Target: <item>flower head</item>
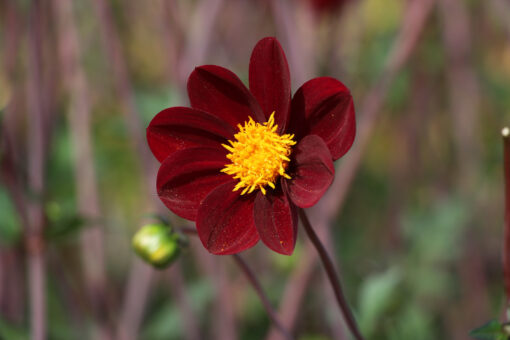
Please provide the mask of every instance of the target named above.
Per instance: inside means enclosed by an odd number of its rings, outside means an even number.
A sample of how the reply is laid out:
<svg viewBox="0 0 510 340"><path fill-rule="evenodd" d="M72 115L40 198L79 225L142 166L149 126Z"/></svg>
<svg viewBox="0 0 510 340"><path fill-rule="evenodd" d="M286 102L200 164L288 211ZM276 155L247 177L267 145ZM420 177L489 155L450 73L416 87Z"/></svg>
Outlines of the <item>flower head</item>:
<svg viewBox="0 0 510 340"><path fill-rule="evenodd" d="M270 249L283 254L292 254L295 245L297 229L297 207L307 208L314 205L322 196L332 182L334 175L333 161L343 156L352 145L355 134L354 106L349 90L338 80L327 77L315 78L303 84L291 99L290 74L285 55L276 38L265 38L258 42L252 53L249 70L249 90L230 70L214 65L198 66L191 74L188 81L188 91L191 107L172 107L157 113L147 129L148 143L155 157L162 163L157 178L158 195L164 204L177 215L196 222L198 234L205 248L213 254L233 254L252 247L261 239Z"/></svg>

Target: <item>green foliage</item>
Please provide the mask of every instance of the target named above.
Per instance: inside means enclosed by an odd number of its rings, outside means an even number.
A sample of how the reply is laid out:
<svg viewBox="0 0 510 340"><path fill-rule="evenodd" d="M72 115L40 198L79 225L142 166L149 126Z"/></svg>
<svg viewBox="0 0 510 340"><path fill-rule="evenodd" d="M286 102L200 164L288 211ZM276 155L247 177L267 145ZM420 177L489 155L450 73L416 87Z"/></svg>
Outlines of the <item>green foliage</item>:
<svg viewBox="0 0 510 340"><path fill-rule="evenodd" d="M17 214L12 203L3 187L0 187L0 210L1 214L0 221L0 245L12 245L16 244L20 240L22 232L21 225Z"/></svg>
<svg viewBox="0 0 510 340"><path fill-rule="evenodd" d="M459 248L454 245L461 243L461 234L467 222L468 212L466 208L466 203L458 199L452 198L448 200L439 201L432 210L417 210L409 213L403 220L403 231L405 236L410 243L410 255L417 257L423 262L430 264L451 260L458 256L458 252Z"/></svg>
<svg viewBox="0 0 510 340"><path fill-rule="evenodd" d="M25 327L18 327L11 324L5 320L4 321L1 315L0 316L0 339L17 340L28 340L29 338L29 333L27 328Z"/></svg>
<svg viewBox="0 0 510 340"><path fill-rule="evenodd" d="M47 310L46 310L49 327L48 328L48 338L54 340L61 340L76 339L85 330L89 320L76 318L77 310L81 307L77 301L67 300L67 301L63 299L71 292L70 282L69 282L61 277L53 277L47 286L46 294L47 302ZM87 338L85 335L83 338Z"/></svg>
<svg viewBox="0 0 510 340"><path fill-rule="evenodd" d="M402 236L406 245L399 254L395 253L389 260L391 265L381 272L363 277L359 292L357 314L360 326L366 337L371 339L414 340L426 340L441 337L438 329L433 326L435 320L434 316L439 312L440 300L451 299L455 294L454 278L449 267L456 261L459 255L457 244L461 242L462 232L466 225L468 213L466 209L466 203L462 200L452 197L438 202L433 206L410 209L402 219Z"/></svg>
<svg viewBox="0 0 510 340"><path fill-rule="evenodd" d="M270 255L273 263L278 270L285 273L289 273L299 264L299 260L303 251L303 247L301 243L297 242L296 246L292 255L290 256L282 256L276 253Z"/></svg>
<svg viewBox="0 0 510 340"><path fill-rule="evenodd" d="M46 215L48 219L48 224L44 231L46 238L51 241L64 240L77 234L85 224L86 221L80 216L74 213L74 208L70 207L66 207L66 204L60 204L54 201L48 203L46 206Z"/></svg>
<svg viewBox="0 0 510 340"><path fill-rule="evenodd" d="M330 338L326 336L318 335L305 335L298 338L301 340L329 340Z"/></svg>
<svg viewBox="0 0 510 340"><path fill-rule="evenodd" d="M411 339L415 340L419 340L442 339L442 337L438 335L438 330L432 325L434 325L432 317L423 307L409 301L400 311L398 317L387 323L387 330L383 333L387 336L383 338L394 340L407 340Z"/></svg>
<svg viewBox="0 0 510 340"><path fill-rule="evenodd" d="M169 107L176 106L181 106L184 104L179 102L179 97L175 90L171 88L163 88L158 90L146 91L138 90L136 93L136 100L138 108L142 115L143 121L145 126L147 126L152 118L158 113L164 109Z"/></svg>
<svg viewBox="0 0 510 340"><path fill-rule="evenodd" d="M390 268L382 273L372 275L365 279L360 289L359 308L359 320L360 328L367 334L373 334L379 318L388 310L395 301L399 294L399 284L402 279L402 274L398 268Z"/></svg>
<svg viewBox="0 0 510 340"><path fill-rule="evenodd" d="M175 300L166 296L163 303L154 311L149 315L142 331L141 340L179 340L184 338L184 320L182 320L182 314ZM202 279L186 287L192 304L192 308L197 316L204 316L214 297L213 285L207 280ZM201 317L198 321L202 319Z"/></svg>
<svg viewBox="0 0 510 340"><path fill-rule="evenodd" d="M503 325L499 321L495 320L492 320L478 328L475 329L470 332L470 336L478 340L509 340L509 334L505 330Z"/></svg>

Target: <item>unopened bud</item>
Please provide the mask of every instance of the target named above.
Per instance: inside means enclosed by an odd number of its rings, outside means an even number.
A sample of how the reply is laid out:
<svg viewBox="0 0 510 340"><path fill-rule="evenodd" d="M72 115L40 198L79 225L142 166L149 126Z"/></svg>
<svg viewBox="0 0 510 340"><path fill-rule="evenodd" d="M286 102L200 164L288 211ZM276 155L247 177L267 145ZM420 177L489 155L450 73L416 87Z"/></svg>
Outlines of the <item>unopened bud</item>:
<svg viewBox="0 0 510 340"><path fill-rule="evenodd" d="M157 268L162 269L168 267L171 263L177 259L180 254L180 236L172 231L169 226L161 224L149 224L142 227L134 236L132 241L132 245L135 251L143 260Z"/></svg>

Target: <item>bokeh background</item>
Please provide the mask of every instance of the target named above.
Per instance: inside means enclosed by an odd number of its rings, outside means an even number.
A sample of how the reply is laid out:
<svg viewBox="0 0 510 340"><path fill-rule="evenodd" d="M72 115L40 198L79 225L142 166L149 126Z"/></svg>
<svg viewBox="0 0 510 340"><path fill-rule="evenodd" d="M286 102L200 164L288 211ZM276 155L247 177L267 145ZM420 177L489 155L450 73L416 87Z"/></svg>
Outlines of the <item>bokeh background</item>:
<svg viewBox="0 0 510 340"><path fill-rule="evenodd" d="M325 75L336 77L351 89L357 111L358 134L352 150L338 162L335 182L325 197L309 213L313 225L335 258L348 299L366 338L399 340L468 339L468 331L501 314L504 300L501 261L503 198L501 127L510 122L510 3L505 0L359 0L344 1L280 0L88 0L1 0L0 5L0 339L70 339L273 339L279 339L250 284L230 256L210 256L192 236L189 247L168 270L156 271L136 258L131 248L131 237L155 212L164 214L176 224L185 224L162 207L155 193L156 162L145 143L145 127L154 115L168 106L187 106L186 78L196 65L217 64L233 70L246 84L251 49L262 36L277 36L288 56L294 92L307 79ZM241 255L257 275L284 323L301 340L350 339L313 248L301 229L295 253L290 257L275 254L260 244Z"/></svg>

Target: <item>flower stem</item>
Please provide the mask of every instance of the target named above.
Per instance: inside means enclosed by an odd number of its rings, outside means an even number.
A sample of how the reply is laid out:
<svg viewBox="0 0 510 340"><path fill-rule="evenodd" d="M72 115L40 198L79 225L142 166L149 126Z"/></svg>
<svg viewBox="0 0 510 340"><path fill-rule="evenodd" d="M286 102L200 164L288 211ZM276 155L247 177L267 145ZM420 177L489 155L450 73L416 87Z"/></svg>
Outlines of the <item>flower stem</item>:
<svg viewBox="0 0 510 340"><path fill-rule="evenodd" d="M510 303L510 129L504 128L502 131L504 159L504 170L505 192L505 208L504 231L504 241L502 258L503 266L506 300L506 306L505 315L508 315L507 311Z"/></svg>
<svg viewBox="0 0 510 340"><path fill-rule="evenodd" d="M233 258L242 270L247 278L250 282L255 290L265 308L267 313L274 325L281 333L285 339L289 340L293 339L292 335L288 332L278 318L277 313L276 313L264 292L261 285L253 271L249 267L242 257L238 254L233 254Z"/></svg>
<svg viewBox="0 0 510 340"><path fill-rule="evenodd" d="M236 263L240 268L243 272L248 280L251 284L259 297L267 313L273 324L281 333L283 337L287 340L294 340L293 336L289 332L283 325L283 324L279 319L276 312L273 308L268 298L264 292L262 287L255 274L244 260L239 254L233 254L233 257ZM197 236L197 232L195 228L186 226L182 226L175 229L184 234L193 235Z"/></svg>
<svg viewBox="0 0 510 340"><path fill-rule="evenodd" d="M327 275L335 294L339 306L349 328L352 333L357 340L364 340L364 339L360 332L355 319L349 307L342 289L339 278L331 259L322 243L313 229L305 212L302 208L299 208L299 215L306 232L316 249L325 268Z"/></svg>

